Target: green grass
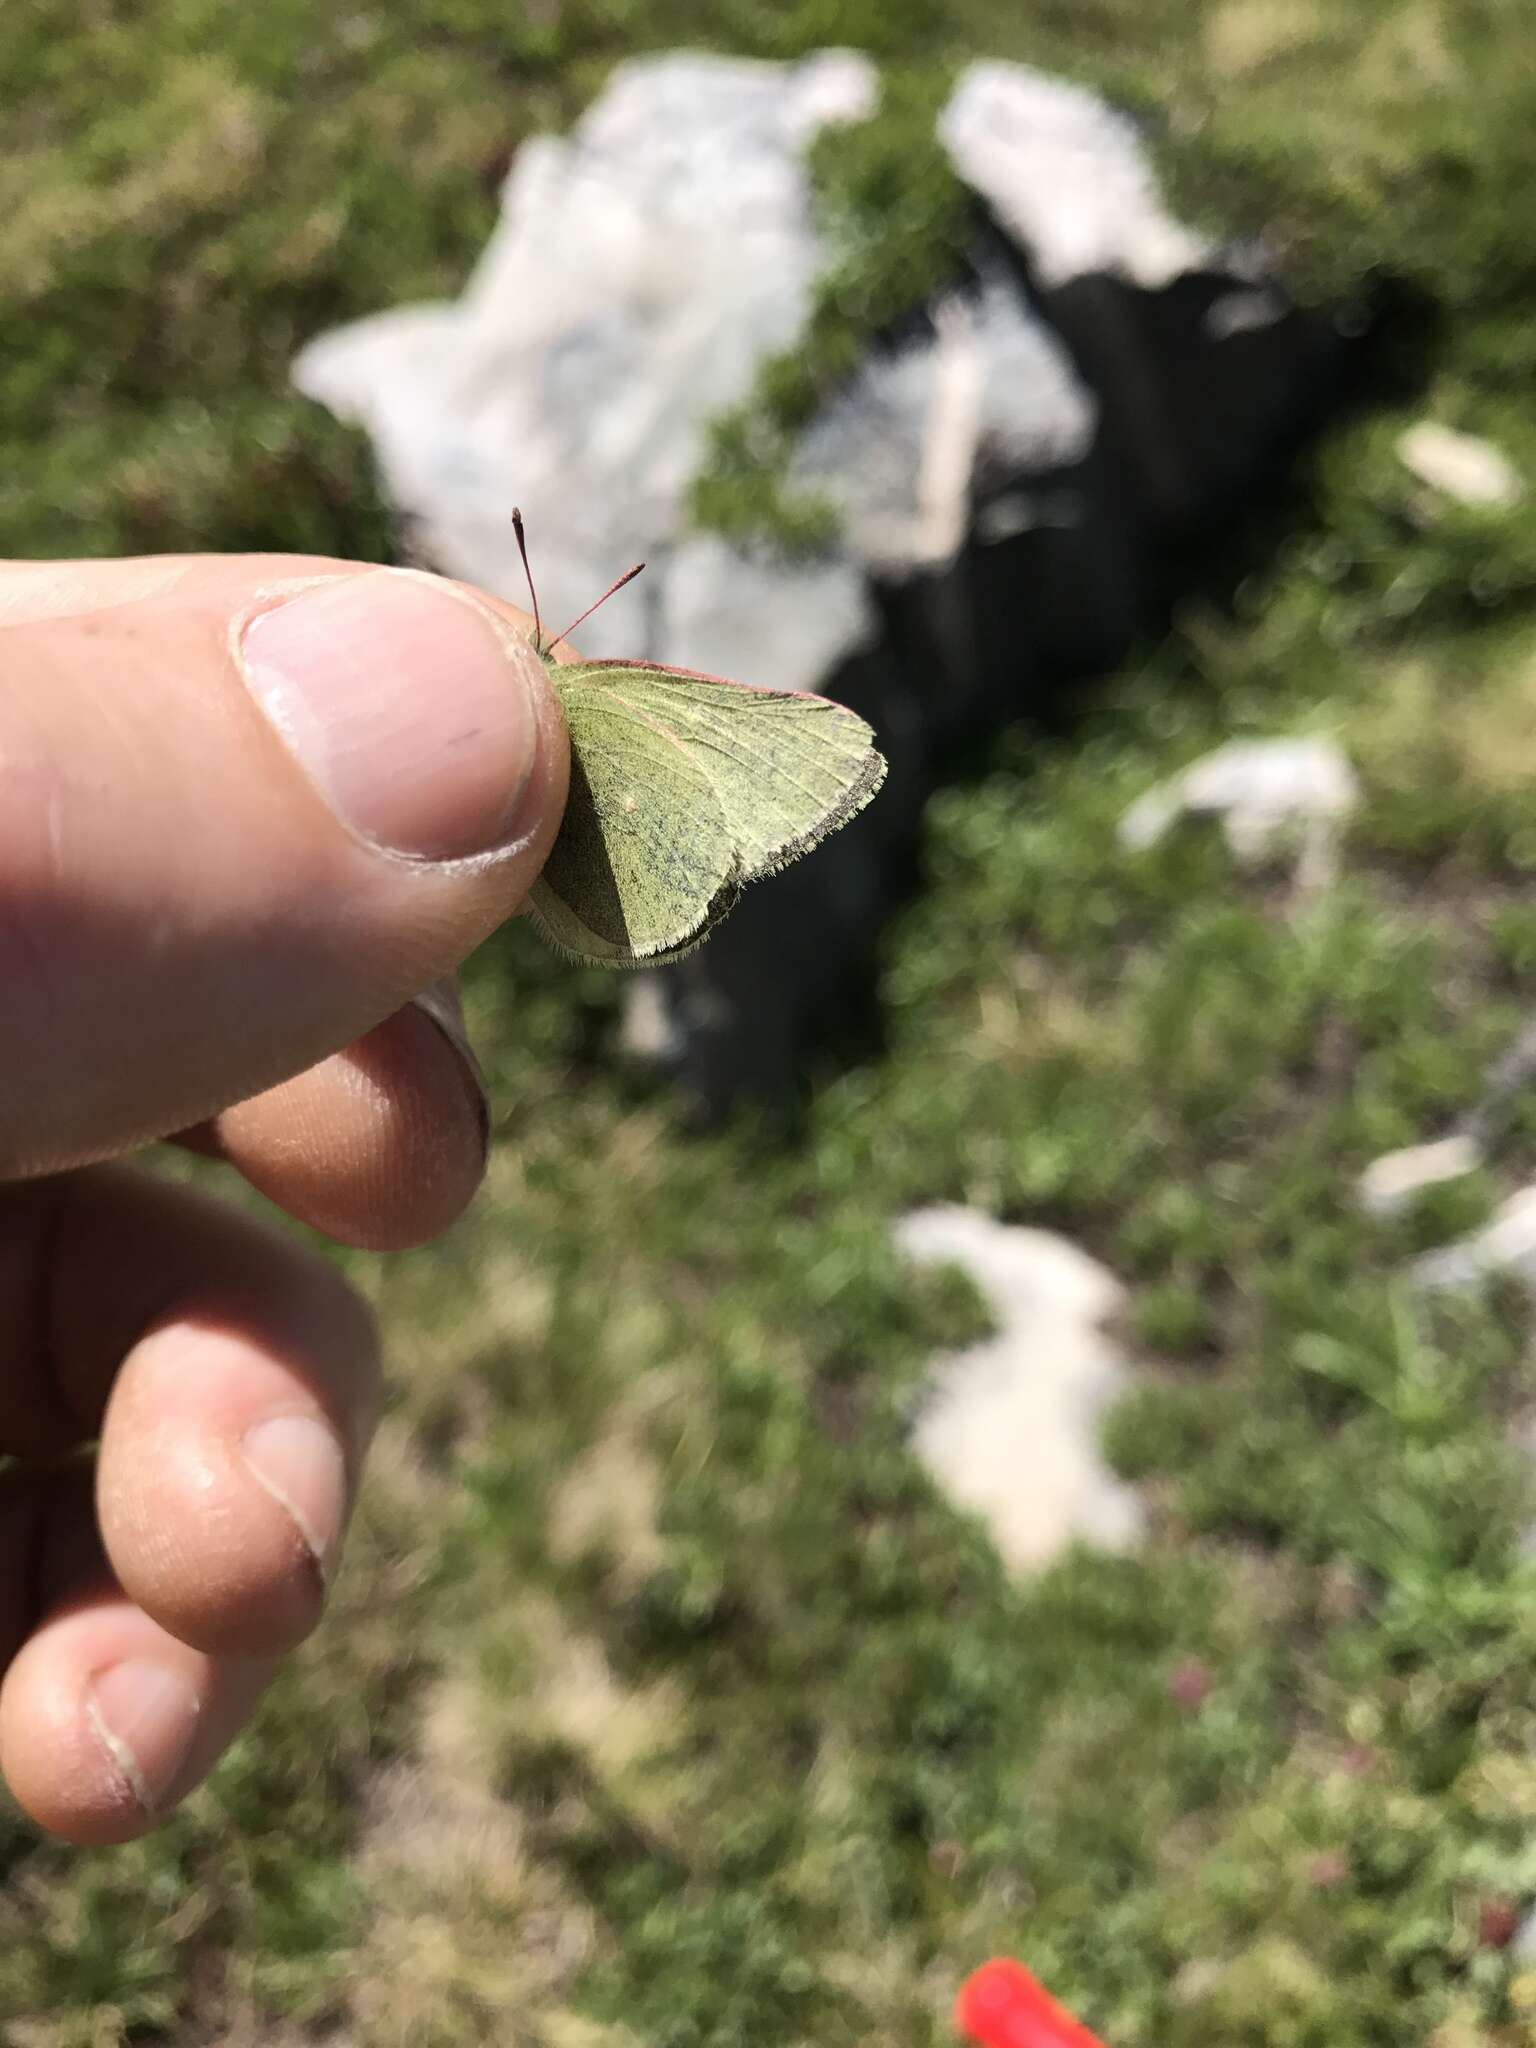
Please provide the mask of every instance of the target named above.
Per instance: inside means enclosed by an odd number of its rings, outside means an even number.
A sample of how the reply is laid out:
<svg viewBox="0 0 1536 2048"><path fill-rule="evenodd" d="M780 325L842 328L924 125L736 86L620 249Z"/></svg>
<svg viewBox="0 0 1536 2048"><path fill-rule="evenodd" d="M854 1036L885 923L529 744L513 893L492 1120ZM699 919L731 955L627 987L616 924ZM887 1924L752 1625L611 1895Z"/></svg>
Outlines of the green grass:
<svg viewBox="0 0 1536 2048"><path fill-rule="evenodd" d="M458 284L492 218L496 166L521 132L573 116L617 57L680 39L780 56L837 37L899 65L950 65L973 47L1056 65L1166 114L1169 175L1204 219L1271 226L1299 281L1321 291L1377 266L1435 296L1446 315L1426 391L1339 429L1317 458L1308 520L1226 609L1192 601L1061 740L1005 740L982 779L931 806L924 891L885 951L890 1050L820 1090L793 1150L748 1127L698 1139L614 1057L619 987L508 934L475 963L470 1000L495 1087L498 1140L487 1198L433 1257L348 1261L386 1315L394 1401L334 1612L214 1783L150 1843L92 1856L41 1844L0 1818L0 2028L22 2048L213 2042L577 2048L930 2048L960 1974L997 1949L1022 1954L1118 2048L1511 2048L1536 2039L1536 1982L1482 1938L1485 1905L1536 1897L1536 1583L1517 1541L1532 1504L1508 1428L1531 1404L1525 1311L1505 1295L1419 1308L1398 1284L1407 1259L1477 1220L1536 1167L1536 1121L1519 1104L1487 1174L1394 1222L1367 1221L1350 1199L1359 1167L1454 1116L1530 1007L1536 862L1536 511L1426 516L1391 447L1419 410L1493 436L1536 479L1529 161L1536 83L1522 3L1257 0L768 7L734 0L509 7L427 0L384 11L14 2L3 21L0 548L14 553L272 545L380 553L388 538L360 446L283 392L288 352L324 322ZM1124 1276L1147 1365L1108 1442L1154 1505L1153 1540L1136 1561L1072 1557L1034 1584L1009 1585L979 1535L935 1500L903 1444L924 1357L980 1327L966 1287L896 1260L890 1219L935 1199L1070 1231ZM1114 840L1121 809L1153 782L1227 737L1300 730L1337 734L1367 787L1335 891L1298 902L1279 871L1244 877L1198 828L1132 858ZM1205 1704L1181 1708L1168 1681L1191 1658L1211 1673Z"/></svg>

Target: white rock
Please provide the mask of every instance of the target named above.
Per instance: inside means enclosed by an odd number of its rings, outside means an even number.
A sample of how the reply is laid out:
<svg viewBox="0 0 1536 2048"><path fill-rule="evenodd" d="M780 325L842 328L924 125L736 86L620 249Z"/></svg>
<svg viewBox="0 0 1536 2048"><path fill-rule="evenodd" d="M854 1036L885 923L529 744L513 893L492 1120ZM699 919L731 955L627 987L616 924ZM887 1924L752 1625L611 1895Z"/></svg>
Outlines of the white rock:
<svg viewBox="0 0 1536 2048"><path fill-rule="evenodd" d="M408 308L345 327L308 345L292 367L298 388L369 430L390 499L418 524L418 548L437 567L516 598L524 594L508 523L512 503L523 505L544 612L558 629L633 561L651 556L652 570L583 628L583 650L594 655L647 652L666 605L682 499L699 464L702 424L747 395L761 359L797 336L824 255L812 228L802 149L821 122L863 110L876 91L873 67L847 52L828 52L791 66L685 54L625 64L568 137L537 137L520 148L504 187L501 218L461 299L449 306ZM832 599L842 620L863 618L863 597L851 569ZM687 661L691 654L671 644L666 657ZM811 601L792 587L785 602Z"/></svg>
<svg viewBox="0 0 1536 2048"><path fill-rule="evenodd" d="M1148 154L1132 121L1080 86L1015 63L981 62L968 67L940 120L939 134L959 174L983 197L1006 228L1029 250L1033 269L1042 286L1057 287L1085 273L1110 273L1154 290L1211 260L1210 241L1176 221L1163 207Z"/></svg>
<svg viewBox="0 0 1536 2048"><path fill-rule="evenodd" d="M1453 430L1435 421L1422 420L1406 431L1396 444L1400 460L1421 481L1464 505L1504 510L1518 503L1524 495L1524 481L1501 449L1486 439Z"/></svg>
<svg viewBox="0 0 1536 2048"><path fill-rule="evenodd" d="M1420 1190L1476 1171L1482 1163L1482 1150L1473 1137L1454 1135L1442 1139L1393 1151L1374 1160L1360 1175L1357 1189L1361 1205L1369 1214L1385 1217L1400 1211Z"/></svg>
<svg viewBox="0 0 1536 2048"><path fill-rule="evenodd" d="M688 533L685 507L709 422L748 395L761 360L795 341L827 256L816 229L802 152L820 126L864 114L876 99L876 73L864 57L832 50L791 66L681 53L621 66L568 137L536 137L520 149L504 187L501 217L461 300L378 315L312 341L292 367L297 388L370 432L388 496L413 526L417 552L436 567L519 600L525 593L507 522L514 502L524 507L544 614L558 630L636 559L648 559L648 573L582 627L585 653L634 653L792 688L815 688L872 635L869 569L905 574L951 560L966 538L976 468L1052 475L1084 460L1099 417L1062 344L1008 279L996 278L897 350L875 351L797 448L791 485L826 496L841 514L845 544L809 567Z"/></svg>
<svg viewBox="0 0 1536 2048"><path fill-rule="evenodd" d="M1232 854L1244 864L1262 859L1282 843L1300 844L1303 882L1314 883L1327 879L1334 864L1340 827L1359 802L1359 785L1342 750L1329 739L1303 737L1229 743L1197 761L1178 776L1142 796L1122 816L1117 833L1123 847L1142 852L1159 842L1182 814L1205 814L1218 817Z"/></svg>
<svg viewBox="0 0 1536 2048"><path fill-rule="evenodd" d="M1142 567L1127 555L1127 513L1092 465L1102 414L1061 336L1001 261L891 347L875 349L798 442L791 483L829 499L840 516L843 544L809 570L760 549L731 553L690 531L685 506L710 422L749 394L762 359L795 343L825 263L803 153L821 126L864 116L878 99L877 72L864 56L831 49L791 65L677 52L623 64L568 136L537 136L521 146L503 188L501 217L462 296L453 303L395 309L317 338L294 361L297 388L369 431L387 495L410 529L420 560L518 600L525 594L507 523L514 502L525 509L544 614L558 630L636 559L649 571L582 627L584 652L643 655L793 688L817 688L870 642L880 624L869 581L931 577L954 560L990 497L988 541L1060 529L1073 590L1040 592L1027 611L1050 646L1064 635L1069 665L1101 654L1102 620L1123 621L1139 601ZM1160 288L1213 252L1165 211L1136 125L1082 88L1018 65L979 63L963 72L938 127L957 167L1022 243L1032 274L1050 284L1093 272ZM1286 302L1270 280L1226 256L1230 288L1211 307L1213 336L1279 319ZM1302 367L1294 347L1264 377L1288 390ZM1150 361L1134 372L1145 404L1162 386Z"/></svg>
<svg viewBox="0 0 1536 2048"><path fill-rule="evenodd" d="M1048 1232L1004 1225L961 1206L942 1206L915 1212L895 1227L896 1243L915 1262L954 1264L967 1271L985 1297L999 1328L996 1336L936 1363L932 1392L914 1428L914 1449L947 1497L984 1521L1006 1563L1018 1571L1040 1570L1073 1541L1116 1552L1133 1546L1145 1525L1143 1503L1110 1471L1099 1450L1099 1428L1106 1410L1127 1382L1127 1360L1102 1325L1122 1304L1125 1292L1112 1273L1067 1240Z"/></svg>
<svg viewBox="0 0 1536 2048"><path fill-rule="evenodd" d="M1462 1289L1499 1274L1508 1275L1536 1293L1536 1185L1528 1186L1506 1200L1484 1229L1417 1259L1410 1270L1412 1279L1425 1290Z"/></svg>

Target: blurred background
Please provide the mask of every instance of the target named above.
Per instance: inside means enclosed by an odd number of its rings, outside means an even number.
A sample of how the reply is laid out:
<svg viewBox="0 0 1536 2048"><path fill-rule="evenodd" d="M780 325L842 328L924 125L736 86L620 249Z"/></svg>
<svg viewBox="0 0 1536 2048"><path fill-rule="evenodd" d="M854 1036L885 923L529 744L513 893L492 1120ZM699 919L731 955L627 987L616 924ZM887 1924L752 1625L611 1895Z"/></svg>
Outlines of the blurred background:
<svg viewBox="0 0 1536 2048"><path fill-rule="evenodd" d="M641 980L572 968L510 929L466 975L497 1126L484 1199L431 1255L342 1259L385 1319L393 1398L330 1617L211 1785L150 1842L93 1854L42 1843L0 1809L0 2035L22 2048L168 2043L354 2048L842 2048L943 2043L958 1981L990 1953L1019 1954L1115 2048L1516 2048L1536 2033L1536 1699L1527 1286L1536 1275L1535 910L1536 262L1528 216L1536 73L1525 0L404 0L389 9L197 0L9 0L0 22L0 554L270 549L423 561L518 595L505 514L522 502L549 610L576 609L641 552L653 563L586 643L844 695L877 723L893 774L865 819L749 900L693 963Z"/></svg>

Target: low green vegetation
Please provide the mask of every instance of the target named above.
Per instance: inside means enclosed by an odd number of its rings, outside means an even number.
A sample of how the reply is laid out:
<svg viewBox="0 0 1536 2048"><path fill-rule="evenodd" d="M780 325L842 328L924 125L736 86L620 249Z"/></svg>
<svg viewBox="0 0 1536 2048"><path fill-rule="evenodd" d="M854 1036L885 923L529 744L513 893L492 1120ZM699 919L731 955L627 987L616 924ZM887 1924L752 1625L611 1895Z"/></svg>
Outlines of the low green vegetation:
<svg viewBox="0 0 1536 2048"><path fill-rule="evenodd" d="M788 472L797 437L883 334L954 276L966 244L970 200L935 135L935 124L953 86L952 72L943 66L924 70L887 69L882 78L879 102L867 120L824 127L805 153L818 224L831 254L816 287L805 327L794 346L765 360L749 398L711 423L690 509L697 524L746 546L767 542L791 552L815 549L836 533L836 511L824 497L791 485Z"/></svg>
<svg viewBox="0 0 1536 2048"><path fill-rule="evenodd" d="M1499 1944L1536 1889L1536 1570L1528 1559L1528 1313L1509 1292L1424 1304L1401 1272L1536 1175L1536 1114L1517 1101L1486 1173L1386 1222L1359 1213L1352 1180L1379 1151L1439 1133L1529 1013L1536 960L1536 496L1497 516L1434 504L1397 461L1396 436L1421 414L1491 437L1536 481L1536 279L1525 202L1536 95L1526 10L1512 0L1108 0L888 5L419 0L379 13L170 0L14 0L0 27L8 99L0 120L0 547L15 553L273 545L379 554L389 541L360 446L284 393L289 351L333 319L457 286L488 227L507 146L578 111L614 60L680 40L781 57L832 39L867 43L890 69L953 66L978 49L1055 66L1157 112L1183 205L1229 227L1264 224L1309 290L1390 270L1443 309L1424 384L1336 428L1279 531L1242 537L1250 567L1230 601L1190 597L1163 638L1090 693L1070 734L1006 737L983 775L930 807L924 891L885 949L889 1050L821 1087L793 1149L753 1126L697 1138L617 1057L618 980L565 967L515 929L473 965L469 998L496 1092L497 1150L485 1200L431 1257L347 1260L390 1329L394 1399L333 1613L214 1783L153 1841L93 1856L45 1845L0 1816L0 2033L21 2048L213 2043L376 2048L938 2048L959 1976L994 1951L1021 1954L1117 2048L1511 2048L1536 2041L1536 1971ZM1009 1583L980 1534L936 1499L904 1445L926 1357L983 1327L967 1286L899 1262L891 1219L938 1199L1069 1232L1125 1278L1143 1371L1108 1440L1153 1507L1152 1538L1133 1560L1073 1555L1034 1583ZM1332 733L1366 786L1333 889L1301 897L1282 863L1248 875L1198 826L1132 857L1115 821L1145 788L1227 738Z"/></svg>

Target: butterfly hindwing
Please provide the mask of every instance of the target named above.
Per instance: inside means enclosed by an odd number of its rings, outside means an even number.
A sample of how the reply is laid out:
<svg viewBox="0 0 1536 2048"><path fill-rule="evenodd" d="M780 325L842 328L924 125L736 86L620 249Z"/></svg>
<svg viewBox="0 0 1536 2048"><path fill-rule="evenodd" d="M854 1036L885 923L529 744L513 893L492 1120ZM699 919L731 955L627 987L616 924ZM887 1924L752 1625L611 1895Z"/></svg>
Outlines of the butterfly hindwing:
<svg viewBox="0 0 1536 2048"><path fill-rule="evenodd" d="M740 882L732 835L713 782L692 751L622 690L588 677L581 666L551 667L569 728L572 760L570 792L560 834L529 899L536 922L553 941L579 958L611 965L657 963L691 950L733 902Z"/></svg>

